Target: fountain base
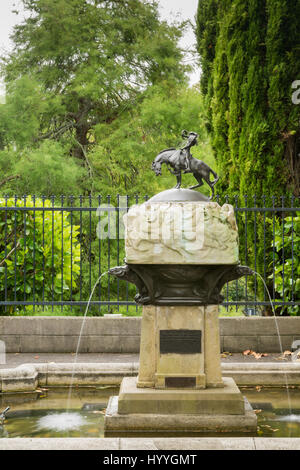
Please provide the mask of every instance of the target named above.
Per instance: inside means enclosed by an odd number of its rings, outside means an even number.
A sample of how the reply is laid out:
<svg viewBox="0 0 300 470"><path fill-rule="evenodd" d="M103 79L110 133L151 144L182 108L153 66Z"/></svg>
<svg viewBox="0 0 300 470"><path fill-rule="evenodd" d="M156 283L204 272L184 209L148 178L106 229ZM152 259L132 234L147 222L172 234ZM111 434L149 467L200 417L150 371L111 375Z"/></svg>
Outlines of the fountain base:
<svg viewBox="0 0 300 470"><path fill-rule="evenodd" d="M123 379L119 396L111 397L105 414L105 435L119 434L131 432L158 433L164 432L173 433L192 432L196 433L207 432L232 432L256 433L257 425L257 417L250 404L241 394L233 379L224 377L224 388L207 388L202 390L190 389L162 389L164 390L146 388L142 389L137 387L137 379L132 377Z"/></svg>
<svg viewBox="0 0 300 470"><path fill-rule="evenodd" d="M220 357L220 345L218 305L194 306L166 306L150 305L143 307L140 353L139 377L127 377L123 379L118 397L111 397L105 416L105 433L148 432L158 433L165 432L256 432L257 420L256 415L249 404L245 404L244 397L231 377L222 377Z"/></svg>

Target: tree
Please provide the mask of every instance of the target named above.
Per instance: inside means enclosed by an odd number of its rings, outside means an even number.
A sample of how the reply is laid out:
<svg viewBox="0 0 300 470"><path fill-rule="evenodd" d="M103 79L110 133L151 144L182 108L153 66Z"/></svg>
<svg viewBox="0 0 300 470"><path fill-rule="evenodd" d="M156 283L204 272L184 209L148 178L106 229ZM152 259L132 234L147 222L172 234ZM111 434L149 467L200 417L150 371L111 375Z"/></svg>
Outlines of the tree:
<svg viewBox="0 0 300 470"><path fill-rule="evenodd" d="M40 126L40 118L42 114L46 109L46 105L41 88L38 83L26 75L12 83L10 87L10 91L7 95L5 104L0 104L0 150L13 143L17 150L21 150L24 146L33 145L35 139L38 134Z"/></svg>
<svg viewBox="0 0 300 470"><path fill-rule="evenodd" d="M100 123L110 123L118 116L133 106L142 93L149 85L160 84L170 87L184 81L185 67L180 64L182 54L177 45L183 26L170 26L165 22L160 21L156 3L136 0L23 0L24 7L29 15L22 24L15 26L13 35L14 51L7 57L2 58L2 72L5 78L8 93L12 92L15 81L24 76L29 76L37 82L43 93L44 107L41 111L39 131L36 135L37 139L53 138L60 139L67 133L72 141L72 154L86 164L86 152L94 142L93 127Z"/></svg>
<svg viewBox="0 0 300 470"><path fill-rule="evenodd" d="M83 168L77 164L76 160L68 154L69 147L64 148L61 143L49 140L44 140L38 148L26 148L20 151L8 150L0 151L0 172L5 176L0 183L0 189L5 188L5 194L15 195L16 194L22 196L25 194L50 196L53 195L76 195L82 192L86 175Z"/></svg>
<svg viewBox="0 0 300 470"><path fill-rule="evenodd" d="M199 0L197 16L197 39L202 68L201 87L204 97L210 135L220 177L218 188L221 194L238 195L242 204L246 206L260 205L275 206L284 204L278 196L285 196L285 206L289 205L291 195L300 196L299 178L300 174L300 106L292 102L293 82L299 78L300 62L299 36L300 22L300 0L224 0L220 2L213 0ZM272 226L267 226L264 233L264 215L248 212L247 219L238 229L242 245L246 235L248 240L247 253L241 253L241 260L261 273L264 273L265 251L267 246L272 247ZM283 268L280 254L276 259L275 286L280 290L280 273ZM273 272L269 265L266 280L272 289ZM274 217L277 223L282 225L282 212ZM257 240L257 245L251 244L250 239ZM286 290L286 300L290 293ZM260 294L264 291L261 285Z"/></svg>
<svg viewBox="0 0 300 470"><path fill-rule="evenodd" d="M197 37L203 72L201 87L206 99L208 110L209 128L211 132L213 146L221 178L220 188L223 192L273 195L290 194L299 195L300 108L291 102L292 85L300 68L299 38L300 18L300 2L292 0L238 0L218 2L214 0L199 0L197 19Z"/></svg>

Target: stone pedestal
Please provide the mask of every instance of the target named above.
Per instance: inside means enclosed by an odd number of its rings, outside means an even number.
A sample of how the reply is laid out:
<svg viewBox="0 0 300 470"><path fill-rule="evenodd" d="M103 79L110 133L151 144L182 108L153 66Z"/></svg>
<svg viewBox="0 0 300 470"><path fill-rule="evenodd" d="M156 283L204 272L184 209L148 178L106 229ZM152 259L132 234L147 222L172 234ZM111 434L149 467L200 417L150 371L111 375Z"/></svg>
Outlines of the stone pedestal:
<svg viewBox="0 0 300 470"><path fill-rule="evenodd" d="M163 306L144 306L143 311L140 352L140 366L137 387L174 388L188 388L223 387L220 359L220 344L218 310L218 306L211 305L207 306Z"/></svg>
<svg viewBox="0 0 300 470"><path fill-rule="evenodd" d="M105 435L121 435L127 432L176 433L195 432L256 432L257 418L249 403L245 400L232 378L222 378L221 371L218 305L198 306L152 306L143 306L139 376L124 378L121 385L119 396L110 398L105 417Z"/></svg>

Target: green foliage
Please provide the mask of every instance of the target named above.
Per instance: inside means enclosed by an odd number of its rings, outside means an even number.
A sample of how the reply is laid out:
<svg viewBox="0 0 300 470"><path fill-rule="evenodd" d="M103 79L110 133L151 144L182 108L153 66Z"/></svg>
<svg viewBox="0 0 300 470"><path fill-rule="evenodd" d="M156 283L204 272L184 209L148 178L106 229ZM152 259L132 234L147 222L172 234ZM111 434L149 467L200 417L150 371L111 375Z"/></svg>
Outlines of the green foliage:
<svg viewBox="0 0 300 470"><path fill-rule="evenodd" d="M29 295L32 300L39 301L43 300L43 295L46 300L61 300L62 293L70 290L72 282L72 288L76 288L76 277L79 273L80 245L77 240L78 232L78 227L74 225L71 227L68 213L60 211L33 211L29 210L25 212L21 210L11 211L0 210L0 287L1 297L19 301L26 300ZM45 199L32 199L29 195L26 199L26 207L52 207L52 201ZM10 198L8 199L0 198L0 206L16 207L24 207L25 201L21 199ZM8 310L13 311L13 307Z"/></svg>
<svg viewBox="0 0 300 470"><path fill-rule="evenodd" d="M299 38L300 20L300 2L291 0L225 0L221 2L214 0L199 0L197 16L197 39L202 68L201 87L203 94L212 146L220 179L216 189L223 197L227 194L232 197L238 195L244 207L262 206L272 204L271 196L278 197L284 195L287 206L289 195L299 196L300 153L300 107L292 103L292 83L298 78L297 74L300 69ZM265 226L264 215L249 212L240 222L239 231L241 247L247 238L247 249L241 253L241 261L267 277L271 274L270 266L265 273L266 251L272 244L272 230ZM263 286L259 282L258 295L263 298ZM249 280L249 289L253 288L252 280Z"/></svg>
<svg viewBox="0 0 300 470"><path fill-rule="evenodd" d="M223 193L260 194L270 195L299 194L299 164L300 132L299 127L300 107L293 104L291 98L293 81L298 78L295 74L300 68L299 41L300 15L300 2L289 0L238 0L218 2L214 0L199 0L197 19L197 36L203 71L201 86L206 98L207 112L214 150L221 179L217 189Z"/></svg>
<svg viewBox="0 0 300 470"><path fill-rule="evenodd" d="M12 176L12 179L7 181L5 188L5 193L9 195L19 194L20 195L27 194L44 195L48 197L54 194L58 195L62 194L66 195L73 194L75 195L82 191L81 185L86 172L84 170L59 142L47 140L40 144L38 148L26 148L21 151L11 150L6 150L0 151L0 167L3 175L7 174Z"/></svg>
<svg viewBox="0 0 300 470"><path fill-rule="evenodd" d="M45 111L46 105L40 85L30 77L25 75L12 83L6 98L6 103L0 105L0 149L13 142L17 149L21 149L26 145L34 143L34 139L37 137L40 127L40 116Z"/></svg>
<svg viewBox="0 0 300 470"><path fill-rule="evenodd" d="M284 218L284 226L282 220L276 218L275 227L275 236L273 242L273 246L276 250L274 257L270 263L271 269L275 260L274 269L274 276L272 273L269 277L274 283L276 293L278 298L284 301L300 300L300 259L299 255L300 251L300 217L290 217ZM299 306L282 307L282 313L287 312L291 315L300 315L300 310ZM273 222L269 220L270 225Z"/></svg>

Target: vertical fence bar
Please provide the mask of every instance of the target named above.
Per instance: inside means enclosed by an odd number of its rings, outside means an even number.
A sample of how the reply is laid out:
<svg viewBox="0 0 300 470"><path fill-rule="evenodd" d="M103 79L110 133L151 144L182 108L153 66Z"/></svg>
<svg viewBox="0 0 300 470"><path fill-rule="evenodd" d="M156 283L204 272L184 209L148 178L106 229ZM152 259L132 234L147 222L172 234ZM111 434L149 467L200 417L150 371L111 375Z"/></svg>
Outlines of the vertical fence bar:
<svg viewBox="0 0 300 470"><path fill-rule="evenodd" d="M100 210L99 214L98 229L98 245L99 253L98 268L98 272L99 278L102 273L101 270L101 225L100 227L101 221L101 215L100 217L101 212ZM98 286L98 288L99 302L101 301L101 281L100 279ZM101 205L101 197L99 194L98 199L98 207L102 206ZM99 305L99 315L101 312L101 302Z"/></svg>
<svg viewBox="0 0 300 470"><path fill-rule="evenodd" d="M238 210L237 212L238 204L238 196L236 195L234 196L235 206L235 215L237 227L238 227ZM238 278L235 282L236 294L236 299L238 302L239 298L239 293L238 286L239 288L239 283ZM238 307L237 304L235 306L236 312L238 311Z"/></svg>
<svg viewBox="0 0 300 470"><path fill-rule="evenodd" d="M24 258L23 275L24 293L24 302L26 302L26 251L27 247L26 240L26 220L27 212L24 208L23 224L24 228ZM26 195L24 195L24 207L26 207Z"/></svg>
<svg viewBox="0 0 300 470"><path fill-rule="evenodd" d="M245 265L247 265L248 252L247 237L247 221L248 223L247 216L247 210L246 210L245 211ZM245 297L247 303L248 297L248 283L247 274L245 277ZM245 210L248 207L247 202L247 195L244 195L245 206ZM247 305L246 303L245 308L247 311Z"/></svg>
<svg viewBox="0 0 300 470"><path fill-rule="evenodd" d="M4 239L4 259L6 259L7 255L7 214L8 208L7 210L8 204L8 196L5 196L5 212L4 216L5 218L4 222L5 226ZM7 264L8 263L4 262L5 279L4 280L5 288L5 292L4 296L5 302L6 302L8 298L7 285ZM7 307L5 304L5 310L4 308L5 314L7 311Z"/></svg>
<svg viewBox="0 0 300 470"><path fill-rule="evenodd" d="M275 299L275 198L276 197L272 196L272 219L273 237L272 249L273 261L272 265L273 279L273 299Z"/></svg>
<svg viewBox="0 0 300 470"><path fill-rule="evenodd" d="M227 303L226 308L227 313L229 309L228 303L229 299L229 284L230 283L226 282L226 301ZM226 193L225 198L225 203L228 204L228 196Z"/></svg>
<svg viewBox="0 0 300 470"><path fill-rule="evenodd" d="M18 300L17 299L17 293L16 289L17 289L16 283L17 283L16 277L17 273L17 212L18 211L14 210L14 245L15 249L14 254L14 301ZM17 205L17 201L18 199L16 195L15 196L14 200L15 206L16 207ZM21 238L21 233L20 236Z"/></svg>
<svg viewBox="0 0 300 470"><path fill-rule="evenodd" d="M72 270L73 262L73 245L72 247L73 241L73 210L71 210L70 218L71 228L70 237L70 241L71 245L70 250L71 261L70 266L70 291L71 309L71 313L72 311L73 289L73 268ZM70 207L72 208L74 204L74 197L72 194L70 197Z"/></svg>
<svg viewBox="0 0 300 470"><path fill-rule="evenodd" d="M91 259L91 255L92 251L91 247L92 239L92 218L91 213L92 213L91 209L92 205L92 198L90 193L89 198L89 209L88 207L89 215L89 238L88 236L89 244L89 253L88 257L89 263L89 291L88 296L90 296L92 289L92 278Z"/></svg>
<svg viewBox="0 0 300 470"><path fill-rule="evenodd" d="M63 303L64 291L63 293L64 287L64 269L63 271L64 263L64 209L63 211L64 203L64 195L61 195L61 208L62 206L61 215L61 227L62 225L61 232L61 301L62 303L61 308L61 312L63 312Z"/></svg>
<svg viewBox="0 0 300 470"><path fill-rule="evenodd" d="M139 195L136 195L136 204L140 203L139 202ZM138 306L136 303L135 309L136 307L136 313L138 310ZM136 295L137 293L137 287L136 289Z"/></svg>
<svg viewBox="0 0 300 470"><path fill-rule="evenodd" d="M54 303L53 305L54 297L54 210L53 210L55 202L55 196L53 195L51 196L52 204L52 227L52 313L54 310Z"/></svg>
<svg viewBox="0 0 300 470"><path fill-rule="evenodd" d="M117 265L118 267L120 263L119 259L120 241L119 224L120 226L120 198L118 193L117 195ZM119 278L117 278L117 291L118 311L120 310L119 303L120 298L119 295Z"/></svg>
<svg viewBox="0 0 300 470"><path fill-rule="evenodd" d="M110 223L111 213L110 209L111 197L110 195L107 196L108 222L108 235L107 239L108 245L108 257L107 261L108 263L108 271L110 268L110 255L111 257L110 248ZM110 276L108 273L108 300L110 303ZM108 308L108 312L110 313L110 305Z"/></svg>
<svg viewBox="0 0 300 470"><path fill-rule="evenodd" d="M264 281L267 282L266 277L266 214L265 209L263 212L263 242L263 257L264 271L263 278L264 276ZM262 196L263 204L263 208L264 210L266 206L266 196L264 195ZM266 301L266 290L267 289L263 288L264 301Z"/></svg>
<svg viewBox="0 0 300 470"><path fill-rule="evenodd" d="M33 312L35 312L35 273L35 255L36 235L36 211L34 210L33 213L33 303L34 301L33 308ZM36 208L36 197L37 196L33 195L33 205L34 209Z"/></svg>
<svg viewBox="0 0 300 470"><path fill-rule="evenodd" d="M126 302L128 302L129 296L129 287L128 287L129 285L127 280L126 285ZM129 208L129 197L127 194L126 201L126 212L128 212ZM126 308L127 314L128 312L128 305L127 303Z"/></svg>
<svg viewBox="0 0 300 470"><path fill-rule="evenodd" d="M285 260L285 255L284 236L285 225L284 222L284 211L282 210L282 291L283 303L285 300L285 274L284 270ZM285 209L284 208L284 196L281 196L282 205L282 209Z"/></svg>
<svg viewBox="0 0 300 470"><path fill-rule="evenodd" d="M257 295L257 273L256 275L257 267L257 222L256 217L257 215L255 210L254 212L254 264L255 268L254 279L254 300L256 303ZM256 195L254 194L253 198L254 208L256 208Z"/></svg>
<svg viewBox="0 0 300 470"><path fill-rule="evenodd" d="M45 196L42 195L42 249L43 247L42 254L42 270L43 274L42 289L42 301L44 302L45 300L45 255L44 251L45 245ZM43 313L45 309L44 303L43 305Z"/></svg>
<svg viewBox="0 0 300 470"><path fill-rule="evenodd" d="M83 241L82 232L82 211L81 209L80 212L80 267L79 286L79 300L82 301L82 284L83 280L82 269L82 239ZM83 198L81 194L79 197L79 205L80 209L82 208L82 200ZM80 312L82 312L82 307L80 304Z"/></svg>
<svg viewBox="0 0 300 470"><path fill-rule="evenodd" d="M291 217L292 222L291 227L292 232L291 233L291 258L292 260L291 271L292 269L291 274L292 280L291 278L292 284L292 302L294 302L294 214L292 210L291 212L292 216ZM294 196L292 196L291 199L291 208L295 207L294 206Z"/></svg>

